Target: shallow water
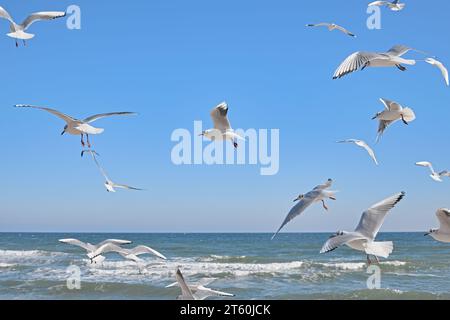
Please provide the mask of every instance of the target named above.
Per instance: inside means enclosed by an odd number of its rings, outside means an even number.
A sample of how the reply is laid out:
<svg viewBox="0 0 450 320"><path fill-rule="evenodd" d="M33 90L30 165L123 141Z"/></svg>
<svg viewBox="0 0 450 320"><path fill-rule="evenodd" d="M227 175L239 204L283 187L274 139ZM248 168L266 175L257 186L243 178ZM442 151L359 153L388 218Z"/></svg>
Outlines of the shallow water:
<svg viewBox="0 0 450 320"><path fill-rule="evenodd" d="M176 288L165 289L165 286L175 281L174 274L177 267L181 268L188 282L196 282L203 278L216 278L211 287L236 294L236 299L450 299L450 245L438 243L420 233L380 233L378 241L394 240L395 249L391 257L381 262L381 290L368 290L366 284L368 277L364 254L345 248L340 248L331 253L323 255L317 254L330 234L282 234L272 242L270 234L29 234L5 233L0 235L0 299L175 299L180 291ZM106 261L100 266L91 266L82 249L57 242L62 238L76 238L87 242L96 243L109 238L132 240L134 245L145 244L168 256L168 261L157 260L150 256L143 256L144 261L140 271L135 262L123 260L119 255L109 254ZM81 290L69 290L66 285L69 274L66 269L71 265L79 266L81 273Z"/></svg>

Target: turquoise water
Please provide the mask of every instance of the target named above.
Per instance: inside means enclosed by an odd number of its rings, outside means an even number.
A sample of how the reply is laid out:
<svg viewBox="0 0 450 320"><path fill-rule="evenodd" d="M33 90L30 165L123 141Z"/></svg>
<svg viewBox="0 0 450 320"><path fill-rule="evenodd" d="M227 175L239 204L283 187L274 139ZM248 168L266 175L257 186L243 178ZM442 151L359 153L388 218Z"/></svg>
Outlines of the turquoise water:
<svg viewBox="0 0 450 320"><path fill-rule="evenodd" d="M217 278L211 287L236 294L236 299L450 299L450 245L438 243L420 233L380 233L378 240L393 240L395 245L394 253L381 263L381 290L368 290L366 283L369 276L363 254L344 247L325 255L317 254L330 234L282 234L274 241L270 240L272 234L36 234L0 233L0 299L175 299L179 293L177 288L166 289L165 286L175 281L174 276L176 268L180 267L188 281L195 282L203 278ZM122 260L120 256L110 254L101 266L91 266L82 249L57 242L62 238L76 238L93 244L109 238L125 239L154 248L168 257L168 261L161 261L144 255L144 266L141 273L134 262ZM66 269L72 265L78 266L81 271L81 290L69 290L66 284L69 274Z"/></svg>

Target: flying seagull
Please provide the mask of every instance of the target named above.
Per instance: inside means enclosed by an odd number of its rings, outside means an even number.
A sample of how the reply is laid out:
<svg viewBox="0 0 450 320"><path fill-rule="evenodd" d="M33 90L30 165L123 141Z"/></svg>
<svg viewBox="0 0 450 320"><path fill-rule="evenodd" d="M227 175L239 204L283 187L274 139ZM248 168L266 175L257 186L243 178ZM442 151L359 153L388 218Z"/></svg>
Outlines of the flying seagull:
<svg viewBox="0 0 450 320"><path fill-rule="evenodd" d="M329 31L338 30L352 37L356 37L357 36L346 29L339 25L333 23L329 23L323 22L324 23L312 24L308 24L305 26L310 27L327 27Z"/></svg>
<svg viewBox="0 0 450 320"><path fill-rule="evenodd" d="M228 117L228 111L229 109L227 103L223 102L217 106L212 110L210 114L214 124L214 128L203 131L200 135L211 140L230 140L233 144L236 149L238 146L237 140L245 140L244 138L235 133L230 124Z"/></svg>
<svg viewBox="0 0 450 320"><path fill-rule="evenodd" d="M441 171L443 172L437 173L434 169L432 163L427 161L423 161L421 162L417 162L416 164L417 166L426 167L430 169L431 173L430 177L435 181L438 182L443 182L442 177L450 177L450 172L446 171Z"/></svg>
<svg viewBox="0 0 450 320"><path fill-rule="evenodd" d="M399 0L395 0L391 2L387 1L375 1L371 3L368 4L369 8L371 6L384 6L388 7L391 11L400 11L404 9L406 5L405 3L400 3L400 1Z"/></svg>
<svg viewBox="0 0 450 320"><path fill-rule="evenodd" d="M436 240L437 241L446 243L450 243L450 210L445 208L444 208L437 210L436 215L440 224L440 228L438 229L431 229L427 234L426 232L425 236L430 236Z"/></svg>
<svg viewBox="0 0 450 320"><path fill-rule="evenodd" d="M401 120L406 125L415 120L416 117L413 110L409 108L403 108L399 103L385 99L381 98L380 100L384 105L386 109L381 112L379 112L372 118L373 120L378 119L379 121L379 125L377 138L377 142L380 140L385 130L392 124L399 120Z"/></svg>
<svg viewBox="0 0 450 320"><path fill-rule="evenodd" d="M31 39L36 35L25 32L34 22L38 21L47 20L51 20L64 17L66 16L66 12L40 12L34 13L27 17L21 24L17 24L10 15L4 8L0 6L0 18L4 18L10 22L10 30L11 32L6 35L15 39L16 47L19 47L18 40L23 40L24 45L26 45L26 41Z"/></svg>
<svg viewBox="0 0 450 320"><path fill-rule="evenodd" d="M407 70L402 64L411 65L415 65L416 61L402 58L403 55L410 51L414 51L425 54L424 52L401 45L396 45L387 52L386 53L364 52L362 51L353 53L343 61L334 74L333 79L337 79L360 69L363 70L367 67L396 67L402 71Z"/></svg>
<svg viewBox="0 0 450 320"><path fill-rule="evenodd" d="M368 144L365 142L361 140L355 139L349 139L340 141L336 142L338 143L352 143L366 150L370 157L372 158L376 165L378 165L379 164L376 157L374 152L372 148L370 148Z"/></svg>
<svg viewBox="0 0 450 320"><path fill-rule="evenodd" d="M106 181L105 181L104 185L108 192L114 193L116 192L115 188L123 189L139 191L143 191L143 189L141 189L122 184L118 184L113 182L109 177L103 167L101 166L96 157L97 153L93 150L88 149L90 150L83 150L81 154L83 156L86 152L90 153L95 163Z"/></svg>
<svg viewBox="0 0 450 320"><path fill-rule="evenodd" d="M335 195L336 191L327 190L332 186L333 180L329 179L325 184L317 186L313 190L307 193L299 195L293 202L298 202L290 211L282 224L275 234L273 235L272 240L274 239L283 228L287 224L296 217L303 213L308 207L317 202L321 202L325 210L329 210L325 203L326 199L336 200Z"/></svg>
<svg viewBox="0 0 450 320"><path fill-rule="evenodd" d="M99 248L106 244L112 244L119 245L130 244L133 242L126 240L112 239L108 239L101 242L95 245L88 243L83 242L77 239L60 239L59 242L63 243L80 247L86 250L88 256L91 260L91 264L98 264L102 263L105 259L106 258L100 255L99 255L94 258L90 258L89 255L90 254L94 252Z"/></svg>
<svg viewBox="0 0 450 320"><path fill-rule="evenodd" d="M205 287L216 280L214 279L206 279L206 281L201 281L197 284L187 284L179 268L176 271L176 278L177 282L171 284L165 287L168 288L179 286L181 289L181 294L178 298L178 300L204 300L208 298L213 296L226 297L233 297L236 295L228 293L215 290Z"/></svg>
<svg viewBox="0 0 450 320"><path fill-rule="evenodd" d="M436 67L441 71L442 75L443 76L447 86L449 86L450 85L449 80L449 74L447 69L442 62L439 61L433 58L428 58L424 61Z"/></svg>
<svg viewBox="0 0 450 320"><path fill-rule="evenodd" d="M137 256L145 254L151 254L161 259L166 260L168 259L163 255L157 251L147 246L140 245L134 248L129 249L121 247L113 243L105 243L105 244L97 248L95 251L88 253L88 257L92 259L100 255L113 252L120 254L123 258L137 262L143 261Z"/></svg>
<svg viewBox="0 0 450 320"><path fill-rule="evenodd" d="M62 136L66 133L73 135L81 135L81 143L83 147L85 146L84 135L86 135L87 139L87 144L90 149L91 146L89 139L89 135L95 135L103 133L105 129L96 128L90 125L93 122L100 119L108 117L115 116L135 115L137 113L129 112L116 112L93 115L83 120L79 120L53 109L35 106L29 105L15 105L15 107L20 108L31 108L43 110L48 112L58 117L66 122L64 129L61 134Z"/></svg>
<svg viewBox="0 0 450 320"><path fill-rule="evenodd" d="M341 231L332 236L324 245L320 252L321 254L330 252L345 244L352 249L365 252L367 255L367 261L369 265L372 263L370 256L374 256L379 263L378 257L388 258L393 250L393 242L376 242L375 239L381 227L388 212L398 203L404 198L405 194L406 193L402 192L384 200L376 204L363 213L359 224L354 232Z"/></svg>

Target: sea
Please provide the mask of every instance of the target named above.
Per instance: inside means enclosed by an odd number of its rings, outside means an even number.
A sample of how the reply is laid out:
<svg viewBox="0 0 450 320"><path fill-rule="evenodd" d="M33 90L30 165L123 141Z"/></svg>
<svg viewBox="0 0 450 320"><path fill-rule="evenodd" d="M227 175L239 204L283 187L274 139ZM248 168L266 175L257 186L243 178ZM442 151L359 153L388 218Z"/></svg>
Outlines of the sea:
<svg viewBox="0 0 450 320"><path fill-rule="evenodd" d="M450 245L439 243L421 233L381 233L377 240L395 242L394 253L387 259L381 259L380 266L368 268L364 253L343 247L327 254L319 254L321 247L331 234L323 233L308 233L304 234L284 233L271 242L271 234L111 234L4 233L0 233L0 299L71 300L77 299L86 300L175 300L181 292L178 287L164 288L175 281L176 268L180 268L187 282L197 283L207 278L215 280L208 287L234 294L237 300L311 300L334 299L357 300L388 299L392 300L407 299L450 299ZM92 266L83 249L58 242L62 238L74 238L95 244L109 238L134 241L132 245L123 246L147 245L165 255L169 260L159 260L152 256L140 256L143 260L140 266L113 253L106 255L106 260L100 265Z"/></svg>

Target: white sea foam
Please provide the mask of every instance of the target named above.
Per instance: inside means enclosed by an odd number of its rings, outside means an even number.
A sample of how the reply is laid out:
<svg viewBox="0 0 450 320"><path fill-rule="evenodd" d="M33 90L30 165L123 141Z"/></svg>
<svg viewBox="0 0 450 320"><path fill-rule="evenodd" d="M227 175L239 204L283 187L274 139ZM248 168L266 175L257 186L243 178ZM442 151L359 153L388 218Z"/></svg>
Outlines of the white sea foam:
<svg viewBox="0 0 450 320"><path fill-rule="evenodd" d="M18 264L6 263L0 263L0 268L9 268L14 267Z"/></svg>

